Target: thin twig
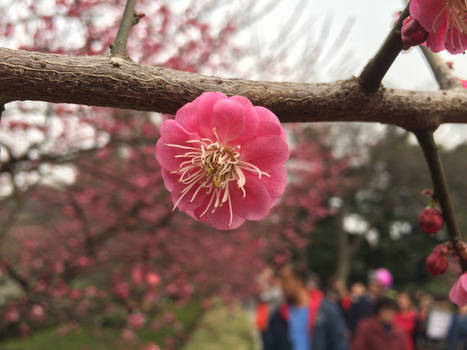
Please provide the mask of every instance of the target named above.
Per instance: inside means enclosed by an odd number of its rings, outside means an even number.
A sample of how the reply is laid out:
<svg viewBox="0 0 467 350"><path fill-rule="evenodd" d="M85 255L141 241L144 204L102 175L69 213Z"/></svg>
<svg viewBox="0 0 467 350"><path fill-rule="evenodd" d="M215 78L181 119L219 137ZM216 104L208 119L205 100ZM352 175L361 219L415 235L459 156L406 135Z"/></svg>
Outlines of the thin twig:
<svg viewBox="0 0 467 350"><path fill-rule="evenodd" d="M426 47L420 46L422 52L429 65L434 76L438 83L441 90L447 90L457 88L463 88L461 82L454 76L444 60L437 54L434 53Z"/></svg>
<svg viewBox="0 0 467 350"><path fill-rule="evenodd" d="M113 44L110 46L110 50L111 56L126 56L126 48L128 40L129 35L132 27L136 22L137 18L135 15L135 10L136 0L127 0L125 8L116 37Z"/></svg>
<svg viewBox="0 0 467 350"><path fill-rule="evenodd" d="M403 21L409 14L409 3L401 14L398 20L382 45L376 54L368 63L363 70L359 77L361 84L366 91L371 92L376 92L379 88L382 81L385 75L399 54L403 47L400 30Z"/></svg>
<svg viewBox="0 0 467 350"><path fill-rule="evenodd" d="M415 134L422 149L431 174L434 189L434 193L441 207L442 212L447 228L450 239L456 252L459 257L459 263L463 272L467 271L467 261L462 256L459 251L457 243L462 239L461 233L457 224L452 206L444 170L439 153L438 147L434 139L433 131L431 130L430 130L416 132Z"/></svg>

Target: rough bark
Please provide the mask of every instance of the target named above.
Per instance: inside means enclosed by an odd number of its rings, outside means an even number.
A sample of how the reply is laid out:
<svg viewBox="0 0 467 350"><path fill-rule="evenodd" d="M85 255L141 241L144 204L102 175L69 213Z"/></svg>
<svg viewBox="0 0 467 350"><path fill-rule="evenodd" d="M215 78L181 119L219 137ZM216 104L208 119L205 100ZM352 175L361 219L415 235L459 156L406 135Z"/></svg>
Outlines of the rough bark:
<svg viewBox="0 0 467 350"><path fill-rule="evenodd" d="M143 110L174 114L178 108L206 91L219 91L231 95L242 95L251 99L254 104L265 106L277 114L282 122L321 122L344 121L377 122L396 125L411 130L434 129L442 123L467 123L467 94L462 88L446 91L413 91L381 88L375 93L367 93L356 78L328 83L307 84L303 83L265 82L207 76L145 65L139 65L129 60L123 60L119 66L114 65L109 56L67 56L15 50L0 48L0 104L20 100L29 100L111 107L138 110Z"/></svg>

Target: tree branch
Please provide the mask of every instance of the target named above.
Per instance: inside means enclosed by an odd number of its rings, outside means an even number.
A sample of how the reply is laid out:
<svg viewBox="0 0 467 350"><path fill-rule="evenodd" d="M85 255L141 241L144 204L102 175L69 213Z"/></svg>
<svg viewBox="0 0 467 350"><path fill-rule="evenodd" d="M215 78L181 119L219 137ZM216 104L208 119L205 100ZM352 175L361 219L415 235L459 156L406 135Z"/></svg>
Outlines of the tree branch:
<svg viewBox="0 0 467 350"><path fill-rule="evenodd" d="M444 60L439 55L434 53L426 47L420 45L420 48L432 71L439 85L440 89L447 90L457 88L463 89L461 82L454 76Z"/></svg>
<svg viewBox="0 0 467 350"><path fill-rule="evenodd" d="M126 56L126 48L128 39L132 26L136 23L138 18L135 14L134 9L135 11L136 0L127 0L125 8L116 37L113 44L110 46L110 50L111 56Z"/></svg>
<svg viewBox="0 0 467 350"><path fill-rule="evenodd" d="M19 272L14 269L8 262L4 261L1 263L6 271L8 276L13 280L22 288L24 292L28 293L30 288L29 283L26 279L21 276Z"/></svg>
<svg viewBox="0 0 467 350"><path fill-rule="evenodd" d="M467 94L463 91L411 91L395 89L381 89L375 93L367 93L356 78L330 83L319 83L315 84L249 81L240 79L227 79L138 64L124 59L119 69L115 69L106 56L66 56L14 50L0 48L0 101L31 100L59 103L68 103L152 111L173 114L182 106L206 91L218 91L231 95L242 95L251 99L254 104L265 106L278 115L282 122L326 122L343 121L378 122L396 125L411 130L434 129L442 123L467 123Z"/></svg>
<svg viewBox="0 0 467 350"><path fill-rule="evenodd" d="M403 47L400 30L404 19L409 15L409 9L410 3L409 3L399 17L399 18L384 42L376 54L368 63L363 70L359 77L361 83L364 89L369 92L376 92L379 88L382 81L385 75L399 54Z"/></svg>
<svg viewBox="0 0 467 350"><path fill-rule="evenodd" d="M443 216L447 227L451 242L456 250L459 257L459 263L463 272L467 272L467 261L462 256L458 250L458 246L457 242L462 239L461 233L456 221L449 194L447 182L437 146L433 136L433 131L429 130L416 132L415 134L419 143L423 150L431 175L434 189L434 193L441 206Z"/></svg>

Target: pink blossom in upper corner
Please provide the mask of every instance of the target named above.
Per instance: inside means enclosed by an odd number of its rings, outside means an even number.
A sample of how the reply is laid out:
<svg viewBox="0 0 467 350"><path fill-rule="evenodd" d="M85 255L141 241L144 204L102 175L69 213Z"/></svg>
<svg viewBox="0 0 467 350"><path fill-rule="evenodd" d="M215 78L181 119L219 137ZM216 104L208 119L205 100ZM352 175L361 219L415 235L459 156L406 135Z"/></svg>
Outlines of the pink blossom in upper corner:
<svg viewBox="0 0 467 350"><path fill-rule="evenodd" d="M264 107L254 106L247 98L239 96L229 97L217 92L206 92L177 111L175 119L165 121L160 130L161 136L156 145L156 157L162 168L162 174L165 185L170 192L174 203L174 209L178 208L194 218L222 230L238 228L245 220L259 220L265 217L278 201L285 188L287 175L285 165L289 155L285 132L278 119L273 113Z"/></svg>
<svg viewBox="0 0 467 350"><path fill-rule="evenodd" d="M438 52L445 49L453 54L462 53L467 49L467 0L412 0L410 6L410 15L421 24L428 33L426 44L433 52Z"/></svg>
<svg viewBox="0 0 467 350"><path fill-rule="evenodd" d="M419 45L425 42L428 36L428 32L422 27L418 21L414 19L410 16L404 19L401 29L401 36L403 44L403 49L406 50L413 46Z"/></svg>
<svg viewBox="0 0 467 350"><path fill-rule="evenodd" d="M450 300L454 303L460 307L467 305L467 273L463 273L458 279L452 287L449 294Z"/></svg>

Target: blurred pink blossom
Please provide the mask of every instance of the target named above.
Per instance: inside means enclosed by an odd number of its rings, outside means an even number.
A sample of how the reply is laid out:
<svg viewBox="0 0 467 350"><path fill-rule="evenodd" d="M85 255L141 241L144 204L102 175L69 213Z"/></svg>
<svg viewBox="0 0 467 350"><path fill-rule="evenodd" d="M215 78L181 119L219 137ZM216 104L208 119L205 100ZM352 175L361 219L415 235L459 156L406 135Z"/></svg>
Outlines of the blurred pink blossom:
<svg viewBox="0 0 467 350"><path fill-rule="evenodd" d="M122 330L121 335L122 339L126 341L131 341L135 338L135 334L134 333L131 329L126 328Z"/></svg>
<svg viewBox="0 0 467 350"><path fill-rule="evenodd" d="M45 313L44 308L40 305L36 304L32 306L30 312L30 317L32 320L39 321L43 320L45 317Z"/></svg>
<svg viewBox="0 0 467 350"><path fill-rule="evenodd" d="M449 294L450 300L458 306L461 307L465 305L467 305L467 273L463 273L458 279L452 287Z"/></svg>
<svg viewBox="0 0 467 350"><path fill-rule="evenodd" d="M153 287L158 285L160 283L160 279L159 275L153 272L148 272L146 276L146 283L151 286Z"/></svg>
<svg viewBox="0 0 467 350"><path fill-rule="evenodd" d="M136 312L132 314L131 314L129 318L129 323L131 327L135 329L139 329L142 328L146 320L146 319L145 315L140 312Z"/></svg>

